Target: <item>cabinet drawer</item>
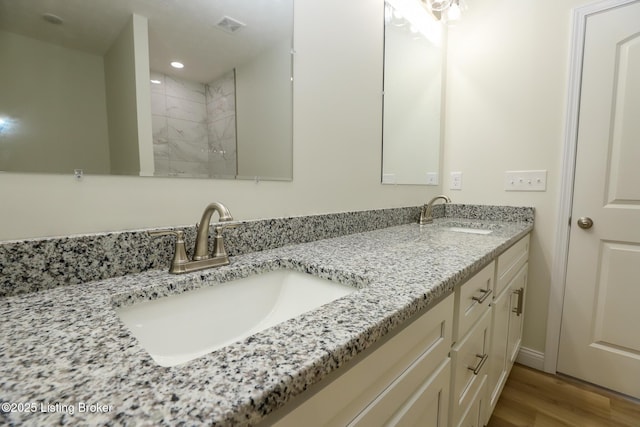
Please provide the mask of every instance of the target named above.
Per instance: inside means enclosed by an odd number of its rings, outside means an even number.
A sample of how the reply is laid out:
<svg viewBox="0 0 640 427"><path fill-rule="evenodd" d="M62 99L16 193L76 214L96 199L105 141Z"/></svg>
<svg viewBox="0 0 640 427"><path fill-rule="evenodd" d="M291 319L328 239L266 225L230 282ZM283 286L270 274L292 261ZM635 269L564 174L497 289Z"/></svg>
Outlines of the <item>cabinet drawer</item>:
<svg viewBox="0 0 640 427"><path fill-rule="evenodd" d="M493 286L495 261L491 263L467 281L455 292L456 300L454 306L454 325L453 340L456 342L462 339L480 317L488 310L491 300L491 294Z"/></svg>
<svg viewBox="0 0 640 427"><path fill-rule="evenodd" d="M473 399L469 407L465 413L464 412L461 419L457 426L458 427L483 427L485 424L484 408L486 399L486 389L487 381L485 376L482 381L480 386Z"/></svg>
<svg viewBox="0 0 640 427"><path fill-rule="evenodd" d="M266 420L261 425L284 427L297 427L309 424L310 419L317 425L343 427L353 420L391 385L410 367L416 367L422 372L432 373L447 359L451 346L453 300L454 296L450 295L415 320L387 341L355 363L351 363L335 373L337 377L321 385L309 395L300 397L302 401L292 402L286 409ZM423 382L430 375L426 374L422 379Z"/></svg>
<svg viewBox="0 0 640 427"><path fill-rule="evenodd" d="M433 372L430 364L420 360L413 365L375 400L347 426L369 427L374 425L395 426L415 426L448 427L448 408L451 366L449 357Z"/></svg>
<svg viewBox="0 0 640 427"><path fill-rule="evenodd" d="M496 296L500 294L517 273L528 258L530 237L529 234L516 243L510 248L498 257L497 264L497 275L495 293Z"/></svg>
<svg viewBox="0 0 640 427"><path fill-rule="evenodd" d="M452 379L451 417L453 425L457 425L463 414L469 407L477 392L484 382L488 371L489 345L491 317L491 309L488 309L467 336L453 346L451 353L453 374Z"/></svg>

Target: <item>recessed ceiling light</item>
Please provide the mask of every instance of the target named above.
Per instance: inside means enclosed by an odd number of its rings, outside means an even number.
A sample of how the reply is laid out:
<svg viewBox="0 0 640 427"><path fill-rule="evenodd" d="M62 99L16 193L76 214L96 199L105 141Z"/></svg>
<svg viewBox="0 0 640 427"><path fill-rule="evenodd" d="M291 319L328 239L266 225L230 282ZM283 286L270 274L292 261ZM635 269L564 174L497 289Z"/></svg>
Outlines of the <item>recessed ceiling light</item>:
<svg viewBox="0 0 640 427"><path fill-rule="evenodd" d="M152 79L149 81L153 84L156 84L157 85L161 84L161 81L156 79Z"/></svg>
<svg viewBox="0 0 640 427"><path fill-rule="evenodd" d="M59 25L63 24L64 20L60 17L51 13L46 13L42 15L42 18L46 21L52 24Z"/></svg>
<svg viewBox="0 0 640 427"><path fill-rule="evenodd" d="M184 68L184 64L180 62L176 61L172 61L170 65L175 68L180 69Z"/></svg>

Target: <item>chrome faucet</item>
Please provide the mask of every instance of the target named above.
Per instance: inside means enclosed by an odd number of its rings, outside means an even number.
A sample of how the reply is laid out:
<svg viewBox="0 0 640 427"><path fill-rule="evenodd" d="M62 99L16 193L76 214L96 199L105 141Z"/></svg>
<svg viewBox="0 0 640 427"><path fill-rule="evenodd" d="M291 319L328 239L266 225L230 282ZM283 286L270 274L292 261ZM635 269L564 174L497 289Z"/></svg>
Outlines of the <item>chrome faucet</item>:
<svg viewBox="0 0 640 427"><path fill-rule="evenodd" d="M428 202L422 207L420 215L419 224L421 225L428 224L433 222L432 211L432 207L435 201L442 199L447 203L451 203L451 199L444 195L440 195L435 197Z"/></svg>
<svg viewBox="0 0 640 427"><path fill-rule="evenodd" d="M228 222L233 220L233 218L229 211L225 206L218 202L213 202L206 207L199 224L196 225L197 231L193 261L202 260L211 258L208 252L208 241L211 216L215 210L219 215L219 222ZM223 244L221 233L222 229L219 225L214 228L214 254L216 251L216 243Z"/></svg>
<svg viewBox="0 0 640 427"><path fill-rule="evenodd" d="M203 269L226 265L230 262L224 246L222 232L223 228L234 227L238 224L222 224L233 221L233 217L225 206L218 202L215 202L208 205L203 213L200 223L196 225L197 230L194 253L192 260L189 260L186 252L184 238L184 232L180 230L164 230L150 231L147 233L151 236L175 235L176 239L174 255L169 271L170 273L177 274L186 273ZM208 240L211 217L214 211L219 213L219 222L214 228L214 246L212 254L209 254L208 247Z"/></svg>

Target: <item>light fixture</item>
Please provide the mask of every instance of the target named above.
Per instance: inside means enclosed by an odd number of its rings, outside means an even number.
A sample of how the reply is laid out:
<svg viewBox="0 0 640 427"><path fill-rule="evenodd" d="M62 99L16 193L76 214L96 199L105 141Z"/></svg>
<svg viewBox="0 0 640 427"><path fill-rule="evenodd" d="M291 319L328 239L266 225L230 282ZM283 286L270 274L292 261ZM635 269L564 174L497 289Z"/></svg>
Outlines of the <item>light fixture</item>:
<svg viewBox="0 0 640 427"><path fill-rule="evenodd" d="M446 11L446 21L456 21L460 19L463 11L466 10L466 4L464 0L452 0L450 7Z"/></svg>
<svg viewBox="0 0 640 427"><path fill-rule="evenodd" d="M442 46L442 26L434 17L434 13L429 10L424 2L413 0L385 0L385 17L388 19L387 24L404 28L412 33L410 37L424 37L436 47ZM396 16L402 18L393 18Z"/></svg>
<svg viewBox="0 0 640 427"><path fill-rule="evenodd" d="M184 64L180 62L176 61L174 61L169 64L174 68L179 69L180 69L184 68Z"/></svg>
<svg viewBox="0 0 640 427"><path fill-rule="evenodd" d="M466 5L465 0L421 0L428 10L429 9L436 18L445 21L454 21L459 20L463 11L466 10Z"/></svg>
<svg viewBox="0 0 640 427"><path fill-rule="evenodd" d="M427 4L429 8L433 11L437 12L441 12L449 8L452 2L452 0L427 0Z"/></svg>
<svg viewBox="0 0 640 427"><path fill-rule="evenodd" d="M153 84L160 85L161 83L161 81L156 79L152 79L149 81Z"/></svg>

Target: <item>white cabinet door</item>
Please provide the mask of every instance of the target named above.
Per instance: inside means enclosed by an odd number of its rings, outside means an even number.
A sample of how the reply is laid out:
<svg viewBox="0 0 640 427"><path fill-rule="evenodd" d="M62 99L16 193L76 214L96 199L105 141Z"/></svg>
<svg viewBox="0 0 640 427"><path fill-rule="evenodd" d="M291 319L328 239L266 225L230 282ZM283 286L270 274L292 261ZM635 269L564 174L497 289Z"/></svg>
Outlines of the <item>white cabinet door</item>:
<svg viewBox="0 0 640 427"><path fill-rule="evenodd" d="M528 264L525 264L514 279L508 290L510 302L510 313L507 346L508 367L509 371L516 359L521 345L524 315L524 309L527 279Z"/></svg>
<svg viewBox="0 0 640 427"><path fill-rule="evenodd" d="M511 311L511 292L505 291L496 299L492 305L492 332L489 371L488 376L489 394L489 404L492 412L498 400L504 384L507 378L508 372L507 366L508 362L507 349L507 343L509 331L509 323Z"/></svg>
<svg viewBox="0 0 640 427"><path fill-rule="evenodd" d="M524 312L524 300L527 279L528 251L529 238L527 235L498 258L496 273L498 279L496 289L500 290L492 304L493 313L490 357L487 388L488 392L487 419L489 418L499 398L512 366L519 352L522 336Z"/></svg>

